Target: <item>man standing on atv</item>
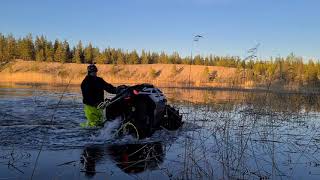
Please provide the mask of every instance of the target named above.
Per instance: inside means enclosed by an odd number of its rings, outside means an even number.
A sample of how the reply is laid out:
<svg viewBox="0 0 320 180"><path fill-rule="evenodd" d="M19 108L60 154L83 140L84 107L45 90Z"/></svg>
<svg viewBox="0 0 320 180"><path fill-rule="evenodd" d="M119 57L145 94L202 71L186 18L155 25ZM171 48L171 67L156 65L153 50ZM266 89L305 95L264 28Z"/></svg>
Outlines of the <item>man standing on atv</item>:
<svg viewBox="0 0 320 180"><path fill-rule="evenodd" d="M100 103L104 101L104 91L107 91L109 93L114 94L117 92L117 88L103 80L102 78L97 76L97 71L98 71L97 67L93 64L90 64L87 68L88 73L87 75L84 79L81 84L81 89L83 98L84 108L85 115L88 121L84 123L80 123L81 127L96 127L103 126L103 111L102 109L98 109L97 107Z"/></svg>

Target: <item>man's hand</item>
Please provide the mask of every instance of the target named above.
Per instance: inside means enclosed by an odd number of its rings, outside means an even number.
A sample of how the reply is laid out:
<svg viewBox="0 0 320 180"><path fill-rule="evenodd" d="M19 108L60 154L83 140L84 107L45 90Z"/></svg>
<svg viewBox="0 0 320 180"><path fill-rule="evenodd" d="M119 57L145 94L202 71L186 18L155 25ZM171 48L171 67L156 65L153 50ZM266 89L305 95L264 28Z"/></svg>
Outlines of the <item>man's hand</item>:
<svg viewBox="0 0 320 180"><path fill-rule="evenodd" d="M117 87L116 90L117 94L121 93L122 92L129 87L125 85L121 85Z"/></svg>

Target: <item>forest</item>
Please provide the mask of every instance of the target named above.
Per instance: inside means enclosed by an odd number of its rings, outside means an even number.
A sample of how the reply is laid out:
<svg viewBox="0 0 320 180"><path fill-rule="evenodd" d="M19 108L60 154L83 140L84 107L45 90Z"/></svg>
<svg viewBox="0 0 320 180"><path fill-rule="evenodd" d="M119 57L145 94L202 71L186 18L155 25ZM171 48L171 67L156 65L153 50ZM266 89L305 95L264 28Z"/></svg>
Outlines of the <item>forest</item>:
<svg viewBox="0 0 320 180"><path fill-rule="evenodd" d="M271 84L275 82L280 82L283 84L302 86L308 85L313 86L319 86L320 64L318 60L307 60L292 53L285 57L280 57L265 59L252 58L242 59L237 56L223 56L209 55L205 57L199 55L182 57L176 52L169 54L162 52L153 52L142 50L140 53L135 50L130 51L108 47L104 49L96 47L90 43L85 45L80 41L74 46L70 46L67 40L62 41L57 39L53 42L49 40L44 36L36 36L34 39L31 33L21 38L15 38L12 34L4 35L0 33L0 63L2 64L17 59L21 59L29 61L72 63L90 63L122 65L125 64L187 64L211 66L220 66L233 68L237 68L238 73L242 75L233 83L241 85L243 77L246 81L251 81L257 84ZM209 74L215 73L213 72L206 72Z"/></svg>

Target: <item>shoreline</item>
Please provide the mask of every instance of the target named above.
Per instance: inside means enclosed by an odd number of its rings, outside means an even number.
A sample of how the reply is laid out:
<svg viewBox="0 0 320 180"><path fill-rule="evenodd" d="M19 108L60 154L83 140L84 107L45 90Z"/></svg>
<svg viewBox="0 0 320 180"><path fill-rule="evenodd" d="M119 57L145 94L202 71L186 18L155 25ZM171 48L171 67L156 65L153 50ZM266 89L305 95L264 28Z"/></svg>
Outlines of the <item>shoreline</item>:
<svg viewBox="0 0 320 180"><path fill-rule="evenodd" d="M266 93L285 94L289 94L310 95L320 95L320 91L316 90L312 91L298 91L282 89L277 89L279 90L273 89L252 88L248 88L216 87L207 87L205 86L201 87L189 86L191 87L183 86L167 86L163 85L159 84L161 85L155 85L160 88L173 89L189 90L210 91L216 91L237 92L244 92L249 93L247 92L256 93ZM72 88L79 88L80 90L80 83L73 83L68 85L68 83L52 83L40 82L42 83L36 82L0 82L0 88L3 87L20 87L24 86L31 87L62 87L67 85ZM115 86L122 85L122 83L113 83ZM125 83L123 84L129 85L134 85L134 83Z"/></svg>
<svg viewBox="0 0 320 180"><path fill-rule="evenodd" d="M215 71L217 75L216 79L212 82L205 81L203 77L203 70L208 66L195 65L171 64L156 64L134 65L105 65L97 64L99 70L98 75L110 83L118 85L123 84L130 85L134 84L149 83L161 88L174 88L211 91L228 91L251 92L267 92L276 93L299 94L320 94L320 88L316 87L290 87L275 83L269 87L265 85L253 85L249 82L235 86L234 79L239 75L234 68L218 67L208 67L211 72ZM0 84L39 86L63 86L67 84L74 87L79 86L86 75L86 64L63 63L27 61L17 60L2 67L0 71ZM172 74L172 68L181 70L176 74ZM153 71L157 72L157 76L153 76ZM189 67L192 70L190 75Z"/></svg>

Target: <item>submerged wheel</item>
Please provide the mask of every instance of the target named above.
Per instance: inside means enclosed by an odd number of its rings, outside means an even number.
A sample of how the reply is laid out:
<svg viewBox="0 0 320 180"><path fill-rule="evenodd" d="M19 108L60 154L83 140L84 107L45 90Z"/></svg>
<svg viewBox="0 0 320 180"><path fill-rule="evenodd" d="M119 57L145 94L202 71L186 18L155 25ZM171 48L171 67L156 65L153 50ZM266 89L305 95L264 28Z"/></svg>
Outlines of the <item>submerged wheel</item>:
<svg viewBox="0 0 320 180"><path fill-rule="evenodd" d="M152 135L153 131L153 126L152 128L153 120L153 112L150 104L148 104L148 100L142 100L138 102L137 101L136 109L136 113L135 118L134 120L138 130L141 138L147 137Z"/></svg>
<svg viewBox="0 0 320 180"><path fill-rule="evenodd" d="M169 105L167 105L166 108L166 115L163 119L162 122L162 126L167 129L170 130L176 130L180 127L181 127L183 123L182 121L182 117L179 113L179 111Z"/></svg>

